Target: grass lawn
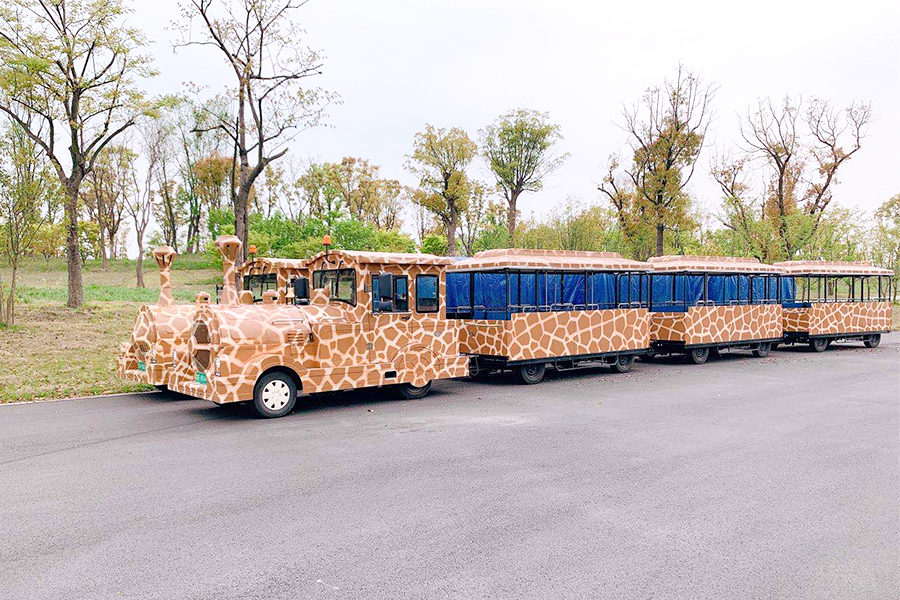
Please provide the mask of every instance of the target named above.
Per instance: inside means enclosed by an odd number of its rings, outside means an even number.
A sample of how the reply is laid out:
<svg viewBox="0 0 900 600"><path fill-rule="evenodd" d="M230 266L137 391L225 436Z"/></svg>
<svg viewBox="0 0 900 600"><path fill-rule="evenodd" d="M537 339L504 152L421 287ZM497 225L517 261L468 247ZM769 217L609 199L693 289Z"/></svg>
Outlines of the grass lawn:
<svg viewBox="0 0 900 600"><path fill-rule="evenodd" d="M151 388L118 380L115 374L115 362L119 343L128 339L136 313L142 304L156 302L159 279L155 261L145 261L144 277L147 288L135 288L135 269L133 261L113 261L106 272L89 262L84 272L85 306L78 310L66 309L66 273L63 261L36 261L19 274L17 289L16 324L11 328L0 329L0 403L47 398L59 398L143 390ZM172 273L172 282L177 302L190 302L201 289L214 295L216 283L221 282L221 271L213 265L179 258ZM9 270L1 267L3 283L9 283Z"/></svg>

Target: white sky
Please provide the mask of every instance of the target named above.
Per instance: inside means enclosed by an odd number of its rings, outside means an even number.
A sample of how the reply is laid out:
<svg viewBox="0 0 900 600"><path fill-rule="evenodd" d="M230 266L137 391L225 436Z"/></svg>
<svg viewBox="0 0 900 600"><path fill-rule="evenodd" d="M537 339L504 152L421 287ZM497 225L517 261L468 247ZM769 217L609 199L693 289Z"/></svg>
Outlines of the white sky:
<svg viewBox="0 0 900 600"><path fill-rule="evenodd" d="M572 157L541 193L525 195L519 202L524 215L543 214L572 194L590 203L600 200L596 186L609 153L625 149L626 136L618 127L622 103L637 101L645 89L674 74L679 61L720 86L714 105L717 116L712 128L711 149L736 142L738 116L760 97L780 98L785 94L826 97L843 106L854 100L871 101L876 117L861 151L843 168L834 198L842 205L871 211L900 190L898 141L900 137L900 2L763 1L751 2L599 2L516 0L312 0L298 12L309 45L326 53L325 73L314 82L341 95L344 104L330 108L327 127L306 131L293 142L291 151L297 159L337 161L343 156L363 156L382 166L382 175L411 185L416 182L402 169L414 136L426 124L463 127L472 137L499 114L518 107L549 111L565 137L560 149ZM189 81L217 90L231 82L226 65L214 50L194 47L172 52L169 24L179 13L176 0L136 0L132 24L139 26L152 41L160 75L146 85L150 93L172 93ZM690 190L712 211L718 204L718 190L709 176L709 151L704 154ZM474 174L489 181L487 169L479 164Z"/></svg>

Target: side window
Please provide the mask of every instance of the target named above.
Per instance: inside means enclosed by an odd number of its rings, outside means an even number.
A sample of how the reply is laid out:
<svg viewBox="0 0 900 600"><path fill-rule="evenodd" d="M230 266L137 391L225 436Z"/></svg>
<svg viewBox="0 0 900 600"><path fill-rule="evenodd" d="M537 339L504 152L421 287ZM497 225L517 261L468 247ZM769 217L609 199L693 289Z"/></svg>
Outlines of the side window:
<svg viewBox="0 0 900 600"><path fill-rule="evenodd" d="M434 275L418 275L416 278L416 311L422 313L436 312L439 310L438 293L438 276Z"/></svg>
<svg viewBox="0 0 900 600"><path fill-rule="evenodd" d="M408 312L408 280L407 276L395 276L391 278L391 285L392 289L386 294L382 293L380 289L380 281L378 275L373 275L372 280L372 292L373 312L378 313L401 312Z"/></svg>

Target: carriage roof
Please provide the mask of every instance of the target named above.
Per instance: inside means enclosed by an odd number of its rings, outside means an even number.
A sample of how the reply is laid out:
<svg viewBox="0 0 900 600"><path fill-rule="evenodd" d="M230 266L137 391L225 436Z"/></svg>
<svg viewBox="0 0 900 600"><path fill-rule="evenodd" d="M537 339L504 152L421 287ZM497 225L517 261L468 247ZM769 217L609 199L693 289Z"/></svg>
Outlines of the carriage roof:
<svg viewBox="0 0 900 600"><path fill-rule="evenodd" d="M691 272L716 272L739 273L771 273L775 274L782 273L783 269L768 264L762 263L757 258L695 255L667 255L647 259L654 271Z"/></svg>
<svg viewBox="0 0 900 600"><path fill-rule="evenodd" d="M891 276L895 273L889 269L887 269L871 265L866 261L837 261L803 260L794 260L775 263L776 266L784 270L789 275L874 275Z"/></svg>
<svg viewBox="0 0 900 600"><path fill-rule="evenodd" d="M646 271L650 269L650 264L625 258L617 253L605 252L515 249L499 249L480 252L471 257L454 263L448 270L459 271L512 269L528 269L595 270L606 271L611 270Z"/></svg>

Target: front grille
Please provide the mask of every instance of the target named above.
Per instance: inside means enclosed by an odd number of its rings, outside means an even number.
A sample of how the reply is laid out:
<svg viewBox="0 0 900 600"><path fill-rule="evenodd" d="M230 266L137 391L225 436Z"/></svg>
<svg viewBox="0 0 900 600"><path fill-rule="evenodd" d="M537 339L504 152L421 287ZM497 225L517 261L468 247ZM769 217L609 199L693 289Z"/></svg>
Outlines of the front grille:
<svg viewBox="0 0 900 600"><path fill-rule="evenodd" d="M211 354L209 350L201 349L195 351L192 357L193 364L196 370L203 372L207 371L209 367Z"/></svg>
<svg viewBox="0 0 900 600"><path fill-rule="evenodd" d="M147 358L147 354L149 351L149 345L145 342L136 342L133 346L133 351L135 356L138 360L142 362L146 362Z"/></svg>
<svg viewBox="0 0 900 600"><path fill-rule="evenodd" d="M196 342L200 344L208 344L210 341L209 331L208 327L205 322L201 321L196 321L193 326L193 330L192 334Z"/></svg>

